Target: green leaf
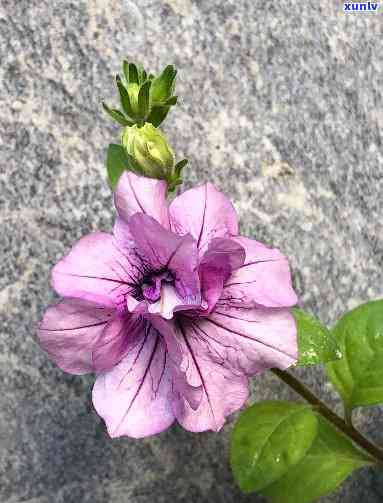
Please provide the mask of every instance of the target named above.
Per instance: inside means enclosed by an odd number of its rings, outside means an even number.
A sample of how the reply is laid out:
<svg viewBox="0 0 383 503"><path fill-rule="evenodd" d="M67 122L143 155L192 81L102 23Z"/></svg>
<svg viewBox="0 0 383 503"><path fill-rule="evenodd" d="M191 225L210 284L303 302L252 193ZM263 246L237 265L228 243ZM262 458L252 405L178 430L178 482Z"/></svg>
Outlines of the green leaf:
<svg viewBox="0 0 383 503"><path fill-rule="evenodd" d="M157 107L153 107L149 115L146 119L146 122L151 123L154 127L158 127L165 119L169 111L170 107L166 106Z"/></svg>
<svg viewBox="0 0 383 503"><path fill-rule="evenodd" d="M347 477L352 471L372 463L361 451L357 450L347 438L321 417L318 417L318 432L314 442L306 454L299 463L292 467L277 481L262 490L262 494L271 498L272 503L307 503L315 501L319 498L328 494L336 489Z"/></svg>
<svg viewBox="0 0 383 503"><path fill-rule="evenodd" d="M337 342L332 334L318 319L302 310L303 309L293 308L292 313L297 324L298 336L299 359L297 365L300 366L305 366L323 363L339 359L342 355L339 349Z"/></svg>
<svg viewBox="0 0 383 503"><path fill-rule="evenodd" d="M343 356L341 360L327 364L326 368L329 378L341 395L346 405L350 409L361 406L370 406L383 403L383 299L366 303L345 314L338 322L333 331Z"/></svg>
<svg viewBox="0 0 383 503"><path fill-rule="evenodd" d="M179 178L184 167L188 164L188 160L186 159L182 159L184 160L179 161L175 166L174 171L177 179L178 178Z"/></svg>
<svg viewBox="0 0 383 503"><path fill-rule="evenodd" d="M152 101L156 103L162 103L166 101L172 94L174 90L177 71L173 65L168 65L163 71L160 76L154 79L152 84L151 95Z"/></svg>
<svg viewBox="0 0 383 503"><path fill-rule="evenodd" d="M124 86L122 82L120 77L117 75L116 77L116 81L118 89L120 96L121 105L124 111L130 118L135 119L135 114L131 105L129 95L127 90Z"/></svg>
<svg viewBox="0 0 383 503"><path fill-rule="evenodd" d="M139 82L140 84L144 83L147 79L147 74L142 64L138 64L137 67L139 78Z"/></svg>
<svg viewBox="0 0 383 503"><path fill-rule="evenodd" d="M128 70L129 80L129 84L134 83L134 84L138 84L140 83L139 74L137 67L134 63L130 63L129 66Z"/></svg>
<svg viewBox="0 0 383 503"><path fill-rule="evenodd" d="M150 90L152 82L150 81L146 81L141 87L139 91L138 98L138 102L139 112L142 119L145 119L149 111L150 107Z"/></svg>
<svg viewBox="0 0 383 503"><path fill-rule="evenodd" d="M117 183L119 178L124 171L129 168L129 162L124 149L121 145L115 144L110 144L107 151L107 161L106 159L108 177L111 185L114 189Z"/></svg>
<svg viewBox="0 0 383 503"><path fill-rule="evenodd" d="M182 184L184 182L181 180L174 180L176 181L172 181L168 186L168 192L174 192L177 187L178 186Z"/></svg>
<svg viewBox="0 0 383 503"><path fill-rule="evenodd" d="M129 155L125 150L125 154L127 158L128 162L128 169L137 173L137 174L144 175L143 171L141 167L138 163L133 156Z"/></svg>
<svg viewBox="0 0 383 503"><path fill-rule="evenodd" d="M166 106L173 106L177 104L178 98L177 96L172 96L172 97L168 99L165 103Z"/></svg>
<svg viewBox="0 0 383 503"><path fill-rule="evenodd" d="M241 489L246 492L262 489L281 477L292 466L299 462L309 449L317 433L317 419L309 406L293 402L271 401L265 401L253 405L242 414L234 427L231 446L231 464L234 475Z"/></svg>
<svg viewBox="0 0 383 503"><path fill-rule="evenodd" d="M126 118L120 111L116 109L112 109L109 107L103 102L102 105L105 111L117 122L123 126L129 126L133 125L133 123L126 119Z"/></svg>
<svg viewBox="0 0 383 503"><path fill-rule="evenodd" d="M127 60L123 60L123 72L125 79L126 83L129 84L129 62Z"/></svg>

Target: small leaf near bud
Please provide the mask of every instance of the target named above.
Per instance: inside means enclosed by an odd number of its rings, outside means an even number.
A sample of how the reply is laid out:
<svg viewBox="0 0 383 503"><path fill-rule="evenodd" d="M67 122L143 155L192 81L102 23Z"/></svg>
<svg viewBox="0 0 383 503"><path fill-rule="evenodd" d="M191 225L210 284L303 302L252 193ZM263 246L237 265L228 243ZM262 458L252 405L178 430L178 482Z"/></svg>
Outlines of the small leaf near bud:
<svg viewBox="0 0 383 503"><path fill-rule="evenodd" d="M140 90L140 86L136 83L132 83L131 85L130 83L127 89L130 101L135 120L139 120L140 116L139 109L138 98Z"/></svg>
<svg viewBox="0 0 383 503"><path fill-rule="evenodd" d="M164 70L159 77L155 78L153 81L151 92L151 96L153 103L159 104L163 104L170 98L174 90L177 71L173 65L168 65Z"/></svg>
<svg viewBox="0 0 383 503"><path fill-rule="evenodd" d="M152 82L150 81L146 81L141 87L139 91L138 98L138 107L140 116L144 121L147 116L148 116L150 109L150 90Z"/></svg>
<svg viewBox="0 0 383 503"><path fill-rule="evenodd" d="M121 125L124 126L130 126L134 124L131 121L127 120L125 116L118 110L116 109L112 109L109 107L104 103L102 103L104 110L117 122Z"/></svg>
<svg viewBox="0 0 383 503"><path fill-rule="evenodd" d="M147 122L152 124L154 127L158 127L165 119L171 107L167 106L163 106L161 107L153 107L151 112L147 119Z"/></svg>
<svg viewBox="0 0 383 503"><path fill-rule="evenodd" d="M123 63L122 68L123 66L123 72L127 86L129 83L129 62L126 60L124 60Z"/></svg>
<svg viewBox="0 0 383 503"><path fill-rule="evenodd" d="M108 148L106 161L108 177L110 183L113 188L115 187L121 174L129 167L129 163L125 151L121 145L114 144L110 144Z"/></svg>
<svg viewBox="0 0 383 503"><path fill-rule="evenodd" d="M129 66L129 84L135 84L139 85L140 82L138 70L135 64L134 63L130 63Z"/></svg>
<svg viewBox="0 0 383 503"><path fill-rule="evenodd" d="M177 186L183 183L182 176L181 176L183 168L187 165L188 161L187 159L184 159L180 161L175 165L173 174L171 179L169 182L169 191L174 191Z"/></svg>
<svg viewBox="0 0 383 503"><path fill-rule="evenodd" d="M121 105L126 115L130 118L134 120L135 118L135 114L130 100L130 96L127 90L123 84L120 77L116 75L116 81L118 89L120 95L120 99Z"/></svg>
<svg viewBox="0 0 383 503"><path fill-rule="evenodd" d="M159 76L147 73L141 64L137 65L124 60L123 63L123 81L118 74L116 80L121 102L122 111L117 110L104 105L104 109L115 121L124 126L135 124L141 126L146 123L150 123L157 127L161 124L166 117L171 107L177 103L177 97L172 95L174 91L177 71L174 66L168 65Z"/></svg>

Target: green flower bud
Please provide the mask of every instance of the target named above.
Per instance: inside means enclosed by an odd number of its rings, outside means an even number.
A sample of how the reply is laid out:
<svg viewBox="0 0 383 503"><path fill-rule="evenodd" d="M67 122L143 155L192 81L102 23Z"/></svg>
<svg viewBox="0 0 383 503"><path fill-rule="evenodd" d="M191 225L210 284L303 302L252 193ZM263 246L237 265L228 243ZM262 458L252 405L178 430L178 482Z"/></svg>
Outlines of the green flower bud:
<svg viewBox="0 0 383 503"><path fill-rule="evenodd" d="M124 129L122 136L122 144L128 154L139 169L144 175L153 178L164 179L168 181L172 181L175 162L175 156L173 150L168 144L165 135L157 129L151 123L146 123L141 129L135 125Z"/></svg>

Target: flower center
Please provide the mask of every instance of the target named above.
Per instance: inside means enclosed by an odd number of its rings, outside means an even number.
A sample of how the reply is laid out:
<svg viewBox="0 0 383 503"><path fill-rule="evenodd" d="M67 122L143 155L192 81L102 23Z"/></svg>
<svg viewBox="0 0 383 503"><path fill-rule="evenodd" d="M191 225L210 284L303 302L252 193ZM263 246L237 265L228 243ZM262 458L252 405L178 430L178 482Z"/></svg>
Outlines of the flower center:
<svg viewBox="0 0 383 503"><path fill-rule="evenodd" d="M141 288L143 297L149 302L152 303L156 302L160 299L161 295L161 289L162 281L167 283L171 283L175 280L172 275L169 271L153 274L149 276L144 278Z"/></svg>

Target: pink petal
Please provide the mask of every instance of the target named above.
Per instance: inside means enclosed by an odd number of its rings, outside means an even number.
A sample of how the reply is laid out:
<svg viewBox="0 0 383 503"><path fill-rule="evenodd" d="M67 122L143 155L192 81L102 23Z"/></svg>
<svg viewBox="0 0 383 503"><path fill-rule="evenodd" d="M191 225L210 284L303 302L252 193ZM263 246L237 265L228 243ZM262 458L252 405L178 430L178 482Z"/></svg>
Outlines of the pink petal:
<svg viewBox="0 0 383 503"><path fill-rule="evenodd" d="M127 221L117 215L114 226L113 230L113 234L117 243L119 248L120 248L129 254L134 246L134 242L131 234L129 228Z"/></svg>
<svg viewBox="0 0 383 503"><path fill-rule="evenodd" d="M174 416L171 405L172 398L172 380L166 347L161 337L154 328L150 327L145 330L137 344L113 370L99 375L93 389L93 403L98 414L105 420L110 437L128 436L138 438L156 434L168 428L174 422Z"/></svg>
<svg viewBox="0 0 383 503"><path fill-rule="evenodd" d="M162 336L165 342L169 356L168 362L170 366L173 379L173 388L175 392L173 399L174 402L186 400L192 409L196 410L201 402L202 398L202 386L200 381L193 382L193 375L190 374L187 359L187 355L184 354L184 346L180 341L174 319L170 321L158 316L149 315L148 318L150 322Z"/></svg>
<svg viewBox="0 0 383 503"><path fill-rule="evenodd" d="M293 317L288 309L240 308L232 308L218 304L215 310L206 318L190 321L190 328L199 339L201 345L205 347L205 354L219 365L231 368L234 373L244 374L252 376L270 368L276 368L285 369L296 363L298 354L296 325Z"/></svg>
<svg viewBox="0 0 383 503"><path fill-rule="evenodd" d="M98 372L110 370L123 359L126 354L135 346L144 329L142 320L140 316L125 314L122 316L117 314L114 318L105 328L96 342L92 356L94 369Z"/></svg>
<svg viewBox="0 0 383 503"><path fill-rule="evenodd" d="M224 284L228 279L233 271L237 269L243 265L245 258L245 250L235 241L230 239L220 238L216 238L211 241L207 251L200 262L199 271L203 299L207 302L206 308L199 314L207 314L212 311L216 303L221 295Z"/></svg>
<svg viewBox="0 0 383 503"><path fill-rule="evenodd" d="M93 351L102 333L115 323L113 319L114 314L113 310L99 307L84 301L73 299L67 299L48 308L40 324L38 334L41 345L55 363L63 370L69 373L80 375L94 371Z"/></svg>
<svg viewBox="0 0 383 503"><path fill-rule="evenodd" d="M199 277L197 272L198 264L198 254L195 242L190 235L182 236L177 235L165 229L154 219L145 215L137 213L129 219L129 229L137 248L137 252L149 270L156 271L167 270L171 272L175 279L175 286L184 303L198 303L200 299Z"/></svg>
<svg viewBox="0 0 383 503"><path fill-rule="evenodd" d="M246 256L245 263L238 269L234 272L225 285L222 297L222 302L226 299L228 303L235 305L246 306L285 307L294 306L297 302L297 297L292 287L290 270L287 259L279 250L269 248L262 244L254 240L243 237L238 237L234 238L246 251Z"/></svg>
<svg viewBox="0 0 383 503"><path fill-rule="evenodd" d="M184 359L183 366L187 371L187 381L194 386L201 384L203 391L201 403L195 411L186 400L182 400L182 395L175 404L175 412L177 419L183 427L191 431L220 430L227 416L242 407L248 396L247 375L254 375L266 369L275 367L284 369L296 362L297 354L296 327L292 315L286 310L265 310L233 309L220 311L218 309L208 317L179 322L178 344L183 344Z"/></svg>
<svg viewBox="0 0 383 503"><path fill-rule="evenodd" d="M234 372L211 357L205 344L201 343L199 336L188 322L179 322L178 341L183 346L184 358L183 366L187 373L188 385L201 386L202 390L202 396L201 401L197 409L193 408L190 404L181 394L174 403L175 414L178 421L185 429L195 432L210 430L219 431L225 423L226 417L241 408L247 399L249 394L247 377Z"/></svg>
<svg viewBox="0 0 383 503"><path fill-rule="evenodd" d="M127 221L129 217L138 212L146 214L152 217L165 227L169 228L168 206L166 201L167 185L165 181L143 177L127 171L122 174L117 185L115 193L115 206L120 217Z"/></svg>
<svg viewBox="0 0 383 503"><path fill-rule="evenodd" d="M136 273L135 267L116 245L113 236L102 232L97 232L86 236L76 243L70 252L52 269L52 285L59 295L87 300L106 307L114 307L124 304L125 297L132 289L131 285Z"/></svg>
<svg viewBox="0 0 383 503"><path fill-rule="evenodd" d="M237 216L234 208L228 198L221 192L215 189L213 185L208 183L202 186L188 190L174 199L169 208L170 215L171 227L175 232L182 235L190 233L197 242L201 257L206 250L209 243L213 238L224 237L228 237L238 234L238 227Z"/></svg>
<svg viewBox="0 0 383 503"><path fill-rule="evenodd" d="M161 295L160 299L156 302L148 305L148 312L151 314L157 314L168 320L174 317L174 313L183 310L188 310L200 307L200 300L198 299L194 301L191 300L186 303L177 293L176 289L172 285L166 284L162 284L161 291Z"/></svg>
<svg viewBox="0 0 383 503"><path fill-rule="evenodd" d="M173 403L174 405L173 410L179 410L183 405L185 401L192 410L197 410L201 403L203 394L202 384L192 386L188 381L185 373L181 371L173 365L172 368L173 384L174 394Z"/></svg>

